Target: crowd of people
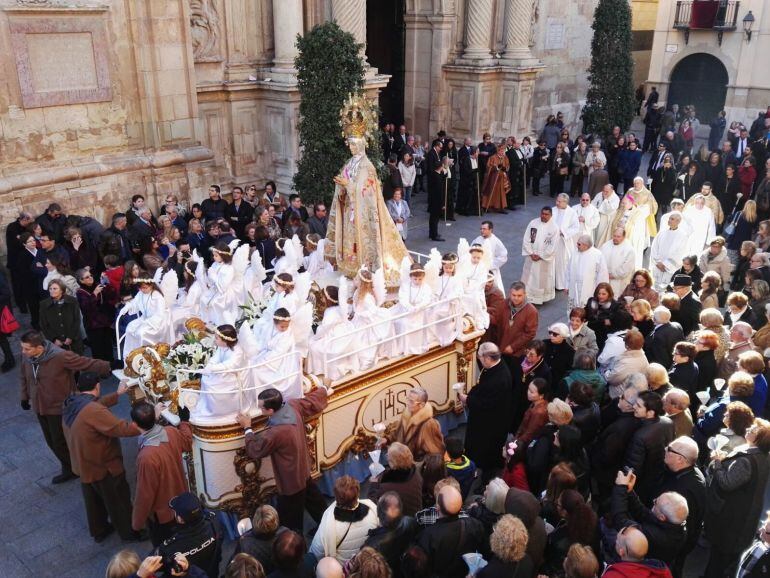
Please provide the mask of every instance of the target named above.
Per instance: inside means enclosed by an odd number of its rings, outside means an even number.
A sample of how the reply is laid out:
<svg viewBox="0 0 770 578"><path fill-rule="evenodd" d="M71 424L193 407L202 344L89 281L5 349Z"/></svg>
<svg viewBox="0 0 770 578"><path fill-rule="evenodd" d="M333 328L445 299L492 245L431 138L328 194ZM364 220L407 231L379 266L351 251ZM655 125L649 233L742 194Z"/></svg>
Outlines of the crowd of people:
<svg viewBox="0 0 770 578"><path fill-rule="evenodd" d="M579 134L573 142L559 115L549 119L534 147L529 138L458 144L441 131L430 143L386 125L382 145L389 175L382 184L389 212L405 240L416 194L428 193L429 237L439 243L438 221L515 209L527 192L540 196L543 176L556 205L544 207L523 232L524 271L504 294L501 273L509 252L486 219L477 239L439 257L436 280L419 264L408 268L394 311L386 312L374 288L376 272L361 270L352 288L352 309L341 285L326 288L327 310L308 346L306 366L330 371L322 355L335 354L331 380L393 356L423 353L431 343L449 344L460 329L452 316L431 328L427 308L450 296L484 333L479 350L480 380L460 399L468 418L465 437L443 433L424 389L410 389L404 414L383 436L384 466L374 465L363 497L359 481L347 475L334 480L334 500L329 506L311 478L303 420L325 409L329 390L322 386L306 394L268 386L253 397L270 427L254 434L249 415L239 415L250 458L271 460L277 487L276 507L260 505L225 571L225 576L548 576L553 577L680 576L695 548L709 547L704 577L758 576L770 569L770 539L760 518L770 469L770 368L770 191L768 149L769 112L747 128L715 121L709 143L693 154L697 121L693 107L664 109L654 94L647 96L644 143L618 129L604 142ZM213 185L205 202L187 207L171 194L155 216L140 194L105 228L91 218L65 214L55 202L36 218L24 211L6 229L10 283L0 279L0 299L29 314L32 330L22 334L21 407L35 412L46 442L63 467L53 484L80 477L91 536L100 543L115 530L127 542L151 537L154 554L142 560L128 550L115 555L107 576L219 575L223 533L187 486L180 456L191 449L192 434L186 410L179 426L163 425L155 406L138 402L125 423L108 410L126 390L102 397L99 382L122 357L113 331L118 311L125 310L125 337L152 343L154 293L171 324L192 314L208 316L223 356L215 362L237 366L235 316L245 288L272 291L265 321L253 334L272 352L303 300L289 298L300 274L325 272L322 247L328 221L325 203L314 204L311 215L298 195L283 196L268 182L264 189L233 187L229 203ZM350 343L328 353L325 332L340 334L380 321L365 348L346 358ZM560 292L568 293L569 312L539 341L539 306ZM131 500L118 438L140 436L135 499ZM237 284L227 275L238 244L254 255ZM167 303L158 288L160 275L172 275L182 291ZM5 372L16 365L5 335L1 336ZM307 542L304 509L317 524ZM644 177L641 159L646 150L653 152Z"/></svg>

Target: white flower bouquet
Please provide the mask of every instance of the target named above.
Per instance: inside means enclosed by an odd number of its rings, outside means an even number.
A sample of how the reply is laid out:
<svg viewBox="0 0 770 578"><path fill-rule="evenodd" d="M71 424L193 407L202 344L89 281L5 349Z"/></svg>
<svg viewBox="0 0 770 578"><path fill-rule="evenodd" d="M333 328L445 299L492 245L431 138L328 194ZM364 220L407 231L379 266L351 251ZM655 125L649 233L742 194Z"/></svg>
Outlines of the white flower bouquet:
<svg viewBox="0 0 770 578"><path fill-rule="evenodd" d="M182 340L173 345L168 355L163 361L169 380L175 380L176 378L178 369L201 369L207 364L214 352L215 347L211 337L206 337L199 339L197 335L193 333L187 333ZM183 381L190 380L200 379L200 374L190 373L184 375Z"/></svg>
<svg viewBox="0 0 770 578"><path fill-rule="evenodd" d="M260 299L255 299L252 294L248 291L248 299L246 303L238 306L241 310L242 314L236 325L239 330L243 323L248 323L250 326L260 318L264 312L274 294L273 288L266 288Z"/></svg>

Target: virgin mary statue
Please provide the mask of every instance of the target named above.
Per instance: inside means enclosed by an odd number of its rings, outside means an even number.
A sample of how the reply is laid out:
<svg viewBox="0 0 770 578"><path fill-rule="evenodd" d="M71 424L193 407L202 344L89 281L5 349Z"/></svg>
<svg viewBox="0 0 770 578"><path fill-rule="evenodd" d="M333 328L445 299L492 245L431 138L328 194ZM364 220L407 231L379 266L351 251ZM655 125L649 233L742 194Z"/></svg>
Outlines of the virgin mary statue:
<svg viewBox="0 0 770 578"><path fill-rule="evenodd" d="M335 191L328 222L325 250L325 255L347 278L353 278L364 264L371 272L383 267L386 283L391 286L399 285L399 271L402 259L409 254L386 207L376 169L366 155L366 139L378 121L365 96L358 94L349 96L342 110L340 123L352 156L334 179Z"/></svg>

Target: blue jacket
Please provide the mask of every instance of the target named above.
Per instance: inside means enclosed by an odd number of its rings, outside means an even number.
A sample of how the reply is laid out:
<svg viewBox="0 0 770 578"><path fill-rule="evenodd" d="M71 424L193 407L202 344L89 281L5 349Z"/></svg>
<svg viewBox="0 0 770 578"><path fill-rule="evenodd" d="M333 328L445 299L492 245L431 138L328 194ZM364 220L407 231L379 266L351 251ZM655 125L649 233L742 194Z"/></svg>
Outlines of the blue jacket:
<svg viewBox="0 0 770 578"><path fill-rule="evenodd" d="M624 147L619 153L618 168L626 179L629 179L638 175L642 157L642 152L639 148L633 151Z"/></svg>

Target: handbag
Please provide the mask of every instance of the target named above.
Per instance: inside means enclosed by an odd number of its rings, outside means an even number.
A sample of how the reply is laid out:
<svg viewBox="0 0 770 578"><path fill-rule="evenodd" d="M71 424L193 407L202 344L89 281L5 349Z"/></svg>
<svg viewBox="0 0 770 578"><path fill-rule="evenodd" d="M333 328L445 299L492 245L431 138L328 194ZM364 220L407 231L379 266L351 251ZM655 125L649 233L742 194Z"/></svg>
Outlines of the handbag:
<svg viewBox="0 0 770 578"><path fill-rule="evenodd" d="M559 174L562 176L567 176L568 174L568 167L564 166L566 167L560 167L559 170Z"/></svg>
<svg viewBox="0 0 770 578"><path fill-rule="evenodd" d="M8 306L4 306L0 315L0 332L4 334L11 334L20 328L20 324L14 316Z"/></svg>
<svg viewBox="0 0 770 578"><path fill-rule="evenodd" d="M724 226L723 231L725 237L731 237L735 232L737 221L741 213L738 211L736 211L733 216L730 222Z"/></svg>

